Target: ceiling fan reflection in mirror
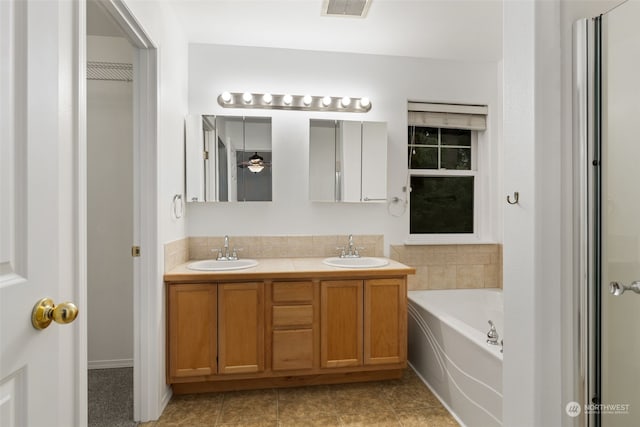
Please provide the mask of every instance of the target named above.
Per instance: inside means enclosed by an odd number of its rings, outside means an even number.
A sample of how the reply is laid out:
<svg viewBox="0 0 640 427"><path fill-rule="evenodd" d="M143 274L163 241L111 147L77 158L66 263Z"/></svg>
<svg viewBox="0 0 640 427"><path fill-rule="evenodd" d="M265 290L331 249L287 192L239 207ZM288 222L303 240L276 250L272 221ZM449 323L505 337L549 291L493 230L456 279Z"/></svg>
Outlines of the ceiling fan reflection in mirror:
<svg viewBox="0 0 640 427"><path fill-rule="evenodd" d="M249 171L253 173L259 173L266 167L271 167L271 162L265 162L263 157L256 152L254 154L250 157L249 157L248 161L240 162L238 166L248 168Z"/></svg>

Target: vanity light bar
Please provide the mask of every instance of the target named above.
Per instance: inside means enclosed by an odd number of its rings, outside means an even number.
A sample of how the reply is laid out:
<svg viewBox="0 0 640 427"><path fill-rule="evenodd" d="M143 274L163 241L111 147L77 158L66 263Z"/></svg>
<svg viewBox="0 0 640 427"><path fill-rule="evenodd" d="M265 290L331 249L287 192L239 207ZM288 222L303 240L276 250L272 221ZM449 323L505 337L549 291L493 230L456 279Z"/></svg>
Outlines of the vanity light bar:
<svg viewBox="0 0 640 427"><path fill-rule="evenodd" d="M372 106L369 98L364 97L360 98L340 97L301 95L237 92L222 92L217 99L219 105L225 108L248 108L277 109L311 111L354 112L362 113L370 110Z"/></svg>

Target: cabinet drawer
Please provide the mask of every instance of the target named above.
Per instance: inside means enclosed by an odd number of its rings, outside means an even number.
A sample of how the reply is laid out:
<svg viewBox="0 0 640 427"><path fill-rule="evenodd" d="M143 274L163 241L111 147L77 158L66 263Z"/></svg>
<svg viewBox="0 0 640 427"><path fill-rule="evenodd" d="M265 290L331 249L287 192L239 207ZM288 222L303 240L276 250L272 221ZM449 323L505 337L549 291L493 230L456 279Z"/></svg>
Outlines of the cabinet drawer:
<svg viewBox="0 0 640 427"><path fill-rule="evenodd" d="M313 305L295 305L291 306L273 306L273 328L284 327L290 327L311 326L313 322Z"/></svg>
<svg viewBox="0 0 640 427"><path fill-rule="evenodd" d="M274 282L273 285L272 299L274 303L281 303L285 302L290 303L295 303L312 302L313 298L313 282Z"/></svg>
<svg viewBox="0 0 640 427"><path fill-rule="evenodd" d="M273 331L273 353L272 370L278 370L312 369L313 365L313 331L310 329L303 329L299 330L287 330Z"/></svg>

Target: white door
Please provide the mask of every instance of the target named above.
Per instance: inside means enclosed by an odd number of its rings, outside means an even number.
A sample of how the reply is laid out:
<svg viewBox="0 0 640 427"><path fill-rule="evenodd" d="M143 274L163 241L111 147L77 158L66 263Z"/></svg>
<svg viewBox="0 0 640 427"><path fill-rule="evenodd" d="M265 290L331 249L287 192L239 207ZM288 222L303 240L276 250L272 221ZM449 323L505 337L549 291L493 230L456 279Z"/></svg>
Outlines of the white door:
<svg viewBox="0 0 640 427"><path fill-rule="evenodd" d="M83 308L79 303L80 314L76 322L66 325L54 323L44 330L36 330L32 325L32 308L38 300L49 296L55 303L71 300L81 303L84 296L82 289L84 244L80 226L84 220L81 169L83 163L80 121L78 74L84 39L84 5L82 1L40 1L0 0L0 292L0 426L65 427L86 424L86 361L86 333Z"/></svg>
<svg viewBox="0 0 640 427"><path fill-rule="evenodd" d="M640 2L629 1L602 16L602 153L601 212L602 258L601 262L602 280L601 348L602 406L600 410L602 426L611 427L635 427L640 425L640 293L640 192L638 175L640 158L640 142L638 136L638 119L640 115L640 80L637 75L640 64ZM622 294L624 286L633 286Z"/></svg>

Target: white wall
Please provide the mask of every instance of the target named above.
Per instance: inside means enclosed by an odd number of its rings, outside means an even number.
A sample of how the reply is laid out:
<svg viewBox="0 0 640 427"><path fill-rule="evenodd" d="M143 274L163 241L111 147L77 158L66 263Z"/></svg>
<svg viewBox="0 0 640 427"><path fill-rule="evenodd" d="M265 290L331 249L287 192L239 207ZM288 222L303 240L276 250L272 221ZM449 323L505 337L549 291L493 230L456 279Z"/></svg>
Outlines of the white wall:
<svg viewBox="0 0 640 427"><path fill-rule="evenodd" d="M536 129L535 102L535 39L536 33L535 2L506 2L504 6L503 50L504 58L504 119L503 128L504 150L504 181L506 194L519 191L519 205L506 205L504 216L504 238L503 257L504 303L505 319L503 373L503 422L505 426L532 426L539 425L537 406L536 377L541 375L536 368L537 354L535 345L536 301L535 294L537 286L535 264L536 227L535 158Z"/></svg>
<svg viewBox="0 0 640 427"><path fill-rule="evenodd" d="M524 2L504 2L504 134L505 192L520 191L521 205L505 207L504 246L505 333L503 421L505 425L572 425L580 421L566 416L565 406L570 400L580 401L578 370L579 356L576 350L577 319L573 315L573 224L572 97L572 25L577 18L596 16L612 6L612 2L559 0L555 1L536 0Z"/></svg>
<svg viewBox="0 0 640 427"><path fill-rule="evenodd" d="M498 207L503 195L499 194L499 154L501 150L498 130L501 102L499 97L498 64L487 62L463 62L367 55L330 53L292 50L192 44L189 50L189 112L195 114L263 116L267 114L273 117L273 203L247 204L188 204L188 235L198 236L227 234L236 235L258 234L273 235L296 234L385 234L385 246L405 242L409 230L408 211L400 217L390 215L386 204L349 204L313 203L308 200L309 118L379 121L388 122L388 197L406 197L401 190L406 183L407 99L444 102L489 104L489 129L480 135L480 156L487 159L489 167L479 174L486 183L487 193L479 196L488 206L485 240L501 241L501 211ZM272 110L224 109L217 104L217 96L225 90L340 96L369 96L373 107L369 113L331 113Z"/></svg>
<svg viewBox="0 0 640 427"><path fill-rule="evenodd" d="M87 274L88 358L89 368L132 366L133 360L133 263L130 253L133 237L133 95L131 82L87 80L87 239L88 259ZM87 41L87 61L100 61L132 64L133 59L133 49L126 39L117 37L104 37L88 36Z"/></svg>

